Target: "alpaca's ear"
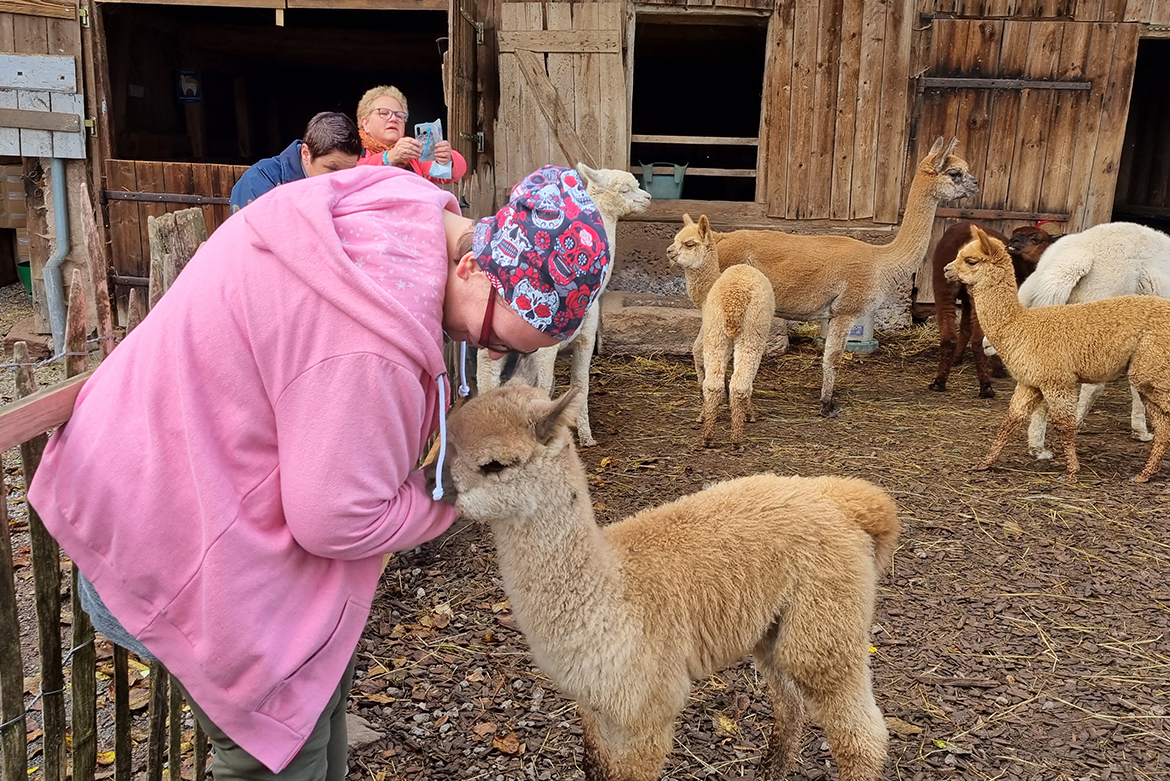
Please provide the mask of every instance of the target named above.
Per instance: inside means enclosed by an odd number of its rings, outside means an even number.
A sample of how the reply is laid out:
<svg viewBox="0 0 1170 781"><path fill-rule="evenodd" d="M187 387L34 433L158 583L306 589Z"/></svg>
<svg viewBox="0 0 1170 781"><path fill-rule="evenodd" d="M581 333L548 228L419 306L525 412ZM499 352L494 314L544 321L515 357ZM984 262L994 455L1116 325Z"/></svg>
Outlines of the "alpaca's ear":
<svg viewBox="0 0 1170 781"><path fill-rule="evenodd" d="M952 138L945 151L942 156L944 158L953 154L957 146L958 141L957 136Z"/></svg>
<svg viewBox="0 0 1170 781"><path fill-rule="evenodd" d="M694 224L694 222L687 212L682 215L683 219L684 228L686 226L690 226Z"/></svg>
<svg viewBox="0 0 1170 781"><path fill-rule="evenodd" d="M502 374L509 377L507 384L522 385L535 388L539 387L539 372L538 361L531 356L509 353L504 359L505 363L503 369Z"/></svg>
<svg viewBox="0 0 1170 781"><path fill-rule="evenodd" d="M598 187L603 188L608 184L606 177L603 173L590 167L584 163L578 163L577 168L578 171L586 181Z"/></svg>
<svg viewBox="0 0 1170 781"><path fill-rule="evenodd" d="M990 237L982 230L978 228L975 228L976 239L980 242L980 250L983 255L990 257L994 255L994 249L991 243Z"/></svg>
<svg viewBox="0 0 1170 781"><path fill-rule="evenodd" d="M578 387L572 386L567 392L557 399L549 403L540 413L534 423L536 440L542 445L548 445L560 432L562 428L566 428L575 422L580 401Z"/></svg>
<svg viewBox="0 0 1170 781"><path fill-rule="evenodd" d="M928 152L928 156L934 156L942 152L945 143L943 137L939 135Z"/></svg>
<svg viewBox="0 0 1170 781"><path fill-rule="evenodd" d="M706 238L710 231L710 225L707 216L704 214L700 216L698 223L698 230L701 238Z"/></svg>

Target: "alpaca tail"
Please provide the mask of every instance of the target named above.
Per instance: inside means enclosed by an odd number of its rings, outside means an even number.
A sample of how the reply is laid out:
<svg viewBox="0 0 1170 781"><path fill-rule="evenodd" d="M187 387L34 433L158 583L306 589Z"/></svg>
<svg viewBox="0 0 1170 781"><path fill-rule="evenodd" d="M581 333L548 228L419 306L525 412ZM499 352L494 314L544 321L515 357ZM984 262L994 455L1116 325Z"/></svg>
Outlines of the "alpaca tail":
<svg viewBox="0 0 1170 781"><path fill-rule="evenodd" d="M725 308L723 321L724 331L731 340L736 340L739 336L743 329L744 319L744 309L741 307L732 307L730 308Z"/></svg>
<svg viewBox="0 0 1170 781"><path fill-rule="evenodd" d="M886 492L869 482L854 478L823 478L831 483L826 486L827 493L856 524L873 538L875 564L879 572L889 567L900 530L896 504Z"/></svg>

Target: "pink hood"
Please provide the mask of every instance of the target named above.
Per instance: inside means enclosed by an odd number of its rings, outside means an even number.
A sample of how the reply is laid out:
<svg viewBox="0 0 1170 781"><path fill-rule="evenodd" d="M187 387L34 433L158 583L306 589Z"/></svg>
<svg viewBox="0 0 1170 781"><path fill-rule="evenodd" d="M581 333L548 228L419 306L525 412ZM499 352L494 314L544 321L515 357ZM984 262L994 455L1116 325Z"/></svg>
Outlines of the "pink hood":
<svg viewBox="0 0 1170 781"><path fill-rule="evenodd" d="M455 518L452 508L431 500L414 465L442 414L442 299L448 266L442 211L459 212L454 197L406 170L364 167L280 186L231 218L205 243L145 321L101 365L79 395L71 421L51 438L28 495L47 527L90 580L113 615L176 675L219 728L273 771L282 770L305 742L356 647L370 609L384 553L413 547L444 532Z"/></svg>

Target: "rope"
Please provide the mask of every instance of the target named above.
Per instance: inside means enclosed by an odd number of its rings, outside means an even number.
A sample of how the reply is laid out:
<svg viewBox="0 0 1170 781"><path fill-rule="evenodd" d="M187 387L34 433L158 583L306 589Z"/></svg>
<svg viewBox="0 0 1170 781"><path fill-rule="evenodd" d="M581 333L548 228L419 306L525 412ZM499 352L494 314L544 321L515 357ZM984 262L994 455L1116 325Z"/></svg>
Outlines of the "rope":
<svg viewBox="0 0 1170 781"><path fill-rule="evenodd" d="M13 362L4 364L0 364L0 369L13 369L27 366L37 368L56 362L68 357L76 357L83 356L88 357L91 351L82 352L74 351L65 351L37 362ZM85 340L87 345L91 345L106 340L112 340L117 338L113 334L109 334Z"/></svg>
<svg viewBox="0 0 1170 781"><path fill-rule="evenodd" d="M65 689L60 689L47 692L42 691L36 695L22 713L14 718L0 724L0 732L24 719L33 709L37 702L46 696L63 693ZM71 648L63 660L62 665L63 668L68 665L75 652L85 647L94 643L94 638L92 638L81 645Z"/></svg>

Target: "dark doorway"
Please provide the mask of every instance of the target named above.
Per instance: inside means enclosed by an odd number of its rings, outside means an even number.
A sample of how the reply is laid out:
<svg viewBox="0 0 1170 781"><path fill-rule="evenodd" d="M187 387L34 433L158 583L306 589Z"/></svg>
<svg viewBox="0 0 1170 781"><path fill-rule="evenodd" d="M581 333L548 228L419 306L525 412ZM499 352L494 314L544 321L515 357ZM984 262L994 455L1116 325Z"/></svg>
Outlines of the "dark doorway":
<svg viewBox="0 0 1170 781"><path fill-rule="evenodd" d="M1166 87L1170 79L1170 39L1147 39L1140 42L1114 205L1113 219L1141 223L1170 233L1170 90Z"/></svg>

